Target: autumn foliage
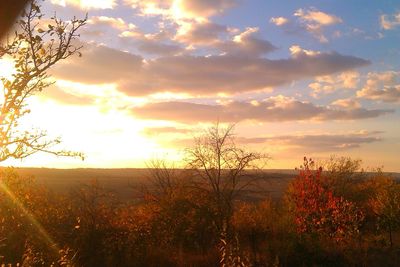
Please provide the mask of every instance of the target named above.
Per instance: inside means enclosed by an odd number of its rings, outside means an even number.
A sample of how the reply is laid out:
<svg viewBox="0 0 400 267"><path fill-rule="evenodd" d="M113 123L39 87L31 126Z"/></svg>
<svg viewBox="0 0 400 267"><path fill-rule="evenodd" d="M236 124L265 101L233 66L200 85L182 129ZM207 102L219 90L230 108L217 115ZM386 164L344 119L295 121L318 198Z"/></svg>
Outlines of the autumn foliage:
<svg viewBox="0 0 400 267"><path fill-rule="evenodd" d="M289 189L288 198L292 205L294 220L297 227L297 231L302 234L316 234L325 236L331 238L337 242L343 241L350 237L359 233L359 229L364 217L363 212L352 202L345 199L341 196L335 196L331 188L324 187L324 175L321 167L316 170L311 169L315 163L310 159L304 158L303 168L299 171L299 175L294 181Z"/></svg>
<svg viewBox="0 0 400 267"><path fill-rule="evenodd" d="M227 266L338 266L395 266L399 259L395 249L399 247L400 188L396 180L382 172L376 172L356 182L352 179L335 181L341 175L316 167L312 160L305 159L302 167L291 181L282 199L272 199L266 194L257 200L235 199L230 228L231 237L223 236L215 222L219 209L211 193L193 185L191 171L178 171L166 168L150 171L149 184L142 188L132 188L132 200L123 200L95 180L63 193L55 193L35 182L33 178L18 176L14 170L4 170L1 174L0 209L0 262L5 264L29 266L218 266L223 264ZM354 192L358 195L352 201L346 198L347 192Z"/></svg>

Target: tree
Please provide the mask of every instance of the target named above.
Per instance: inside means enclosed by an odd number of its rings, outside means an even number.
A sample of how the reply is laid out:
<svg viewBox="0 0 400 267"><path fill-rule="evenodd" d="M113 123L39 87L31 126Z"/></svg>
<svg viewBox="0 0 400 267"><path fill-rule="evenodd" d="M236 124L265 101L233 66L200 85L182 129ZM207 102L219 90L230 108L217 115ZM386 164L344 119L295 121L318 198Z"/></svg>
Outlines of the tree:
<svg viewBox="0 0 400 267"><path fill-rule="evenodd" d="M312 170L314 163L312 160L305 157L303 165L298 177L293 181L288 190L288 197L294 216L296 226L299 233L311 234L328 237L338 242L342 241L351 236L358 233L360 225L364 217L363 212L352 202L347 200L340 196L335 196L331 188L327 187L325 183L322 168L319 168L315 171Z"/></svg>
<svg viewBox="0 0 400 267"><path fill-rule="evenodd" d="M362 161L359 159L353 159L349 157L345 157L331 156L329 160L322 162L322 166L324 170L324 181L325 186L330 188L336 196L341 196L348 200L355 202L363 202L366 195L360 190L359 186L366 178L366 174L362 167Z"/></svg>
<svg viewBox="0 0 400 267"><path fill-rule="evenodd" d="M393 247L393 232L400 228L400 186L393 178L386 176L381 172L379 171L376 176L371 179L371 181L374 186L375 191L369 202L371 209L375 215L378 219L377 223L378 229L381 229L387 232L389 236L389 241L390 247Z"/></svg>
<svg viewBox="0 0 400 267"><path fill-rule="evenodd" d="M239 255L231 255L231 252L236 250L235 242L237 244L232 222L235 201L245 188L252 183L254 175L249 171L259 168L260 160L268 158L264 155L259 153L249 152L236 146L233 133L234 125L230 125L224 129L218 123L208 129L205 133L195 139L194 147L186 150L186 160L188 164L188 168L193 170L195 187L204 192L206 192L210 199L210 203L214 209L214 213L213 218L215 226L221 237L221 265L226 266L232 265L235 260ZM227 262L228 258L231 263Z"/></svg>
<svg viewBox="0 0 400 267"><path fill-rule="evenodd" d="M27 106L29 98L46 88L54 82L49 80L48 70L58 62L76 54L80 55L81 46L74 45L74 41L79 37L78 30L86 23L86 19L73 19L69 21L63 21L55 16L51 17L51 23L45 26L40 21L43 15L36 0L31 0L27 9L23 11L21 19L17 21L17 29L13 36L9 36L5 42L0 45L0 59L6 58L12 61L15 71L11 78L1 77L3 95L0 101L0 162L12 158L22 159L40 151L62 156L83 156L82 154L68 151L55 151L50 148L60 143L60 139L48 139L45 131L36 130L26 131L19 130L18 124L23 116L30 112Z"/></svg>
<svg viewBox="0 0 400 267"><path fill-rule="evenodd" d="M213 223L212 209L209 204L208 197L206 192L194 189L188 176L189 172L176 169L173 164L163 159L153 159L146 164L149 169L149 176L146 180L150 183L141 189L144 195L144 204L148 206L152 206L154 211L158 215L153 218L153 235L158 247L162 248L163 251L178 251L176 261L181 265L189 264L190 260L188 256L191 252L196 251L204 255L213 251L213 243L220 241L215 239L216 233Z"/></svg>

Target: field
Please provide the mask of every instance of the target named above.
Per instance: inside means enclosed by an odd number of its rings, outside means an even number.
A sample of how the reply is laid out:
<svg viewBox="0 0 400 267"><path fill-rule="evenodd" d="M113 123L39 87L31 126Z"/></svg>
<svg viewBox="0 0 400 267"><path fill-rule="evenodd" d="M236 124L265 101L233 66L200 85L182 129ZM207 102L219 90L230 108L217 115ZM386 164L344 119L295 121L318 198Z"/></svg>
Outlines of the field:
<svg viewBox="0 0 400 267"><path fill-rule="evenodd" d="M96 168L74 169L29 168L15 168L16 172L23 177L33 177L37 183L45 186L50 190L55 192L66 193L72 189L96 180L108 191L114 194L118 199L127 200L135 198L139 190L144 186L151 186L151 170L142 168L104 169ZM270 169L257 173L257 180L254 177L248 178L256 180L245 190L250 191L250 194L246 194L247 198L254 198L254 200L269 197L275 200L279 200L282 196L283 192L285 192L289 183L298 173L296 170L282 169ZM400 173L387 173L397 180L400 180Z"/></svg>
<svg viewBox="0 0 400 267"><path fill-rule="evenodd" d="M43 185L52 191L65 193L74 188L91 181L96 180L107 190L111 192L120 199L128 199L136 196L138 190L144 185L149 186L149 182L151 173L148 169L133 168L117 169L94 169L89 168L85 169L61 169L39 168L15 168L16 172L23 177L34 177L36 182ZM264 170L257 175L261 176L254 182L255 186L251 186L246 190L251 190L254 197L258 196L262 198L268 196L276 200L280 198L285 190L288 184L295 176L297 172L294 170Z"/></svg>

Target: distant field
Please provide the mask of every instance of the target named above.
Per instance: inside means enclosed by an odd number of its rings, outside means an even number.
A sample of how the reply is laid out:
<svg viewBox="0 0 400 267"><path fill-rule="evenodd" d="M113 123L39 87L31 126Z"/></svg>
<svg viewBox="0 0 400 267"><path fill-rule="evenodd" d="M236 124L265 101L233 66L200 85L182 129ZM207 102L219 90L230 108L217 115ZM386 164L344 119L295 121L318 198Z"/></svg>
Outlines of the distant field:
<svg viewBox="0 0 400 267"><path fill-rule="evenodd" d="M122 199L126 199L133 198L140 189L142 185L149 185L149 180L150 174L149 169L138 169L134 168L118 169L61 169L39 168L14 168L23 177L33 176L38 183L43 185L56 192L67 192L77 186L88 183L93 180L97 180L106 189L112 192ZM250 199L256 199L268 196L276 200L281 198L282 194L286 189L289 182L294 178L297 173L295 170L266 170L259 174L256 185L248 188ZM391 173L391 175L397 179L400 179L400 173Z"/></svg>
<svg viewBox="0 0 400 267"><path fill-rule="evenodd" d="M114 193L119 197L124 199L132 197L136 194L138 189L143 185L149 184L150 173L148 169L138 169L134 168L120 169L60 169L38 168L15 168L15 171L24 177L33 176L38 183L44 185L50 189L59 192L68 192L73 188L80 185L85 184L95 179L106 188ZM257 182L257 186L249 189L254 197L258 198L257 195L264 197L267 195L275 199L280 197L285 190L289 182L297 173L293 170L265 170Z"/></svg>

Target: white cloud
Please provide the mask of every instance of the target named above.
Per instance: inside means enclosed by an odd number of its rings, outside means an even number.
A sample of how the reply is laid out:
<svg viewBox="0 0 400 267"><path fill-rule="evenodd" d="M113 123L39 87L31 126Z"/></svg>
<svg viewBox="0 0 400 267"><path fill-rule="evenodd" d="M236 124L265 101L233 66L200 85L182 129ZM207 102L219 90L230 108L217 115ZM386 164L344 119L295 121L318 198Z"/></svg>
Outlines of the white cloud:
<svg viewBox="0 0 400 267"><path fill-rule="evenodd" d="M121 18L117 18L104 16L93 16L88 20L88 24L99 26L105 25L122 31L128 27L127 23Z"/></svg>
<svg viewBox="0 0 400 267"><path fill-rule="evenodd" d="M387 30L391 30L399 26L400 24L400 12L396 13L398 14L392 15L388 15L384 14L380 16L380 25L382 29Z"/></svg>
<svg viewBox="0 0 400 267"><path fill-rule="evenodd" d="M324 25L324 26L336 24L342 22L342 19L334 15L325 13L321 11L317 11L319 10L313 8L306 10L302 9L298 9L293 15L298 17L304 21L310 23L312 23L308 25Z"/></svg>
<svg viewBox="0 0 400 267"><path fill-rule="evenodd" d="M332 103L331 105L344 108L352 109L361 108L361 104L357 101L349 98L350 99L339 99L333 102Z"/></svg>
<svg viewBox="0 0 400 267"><path fill-rule="evenodd" d="M360 75L357 71L351 70L335 75L330 75L320 76L316 77L314 81L308 85L312 90L311 95L315 98L319 98L323 94L328 94L336 92L337 90L346 89L353 89L357 88L360 80Z"/></svg>
<svg viewBox="0 0 400 267"><path fill-rule="evenodd" d="M293 57L301 56L302 55L311 56L315 56L321 54L321 52L319 51L307 50L302 48L298 45L292 45L289 49L290 52Z"/></svg>
<svg viewBox="0 0 400 267"><path fill-rule="evenodd" d="M235 5L237 1L235 0L125 0L125 4L130 6L133 8L138 10L141 15L160 15L166 18L178 21L187 19L199 21L204 21L211 16L221 13L225 10Z"/></svg>
<svg viewBox="0 0 400 267"><path fill-rule="evenodd" d="M118 36L122 38L123 43L130 45L134 45L139 51L146 54L157 55L175 55L181 53L185 49L171 39L175 36L170 32L163 29L155 33L145 33L133 25L131 23L128 30L124 31Z"/></svg>
<svg viewBox="0 0 400 267"><path fill-rule="evenodd" d="M54 4L64 6L70 5L81 8L86 10L89 9L110 9L114 8L117 4L116 5L116 0L51 0L51 3Z"/></svg>
<svg viewBox="0 0 400 267"><path fill-rule="evenodd" d="M281 26L287 24L289 21L290 20L284 17L272 17L270 20L270 22L276 25L277 26Z"/></svg>
<svg viewBox="0 0 400 267"><path fill-rule="evenodd" d="M176 32L175 36L169 39L186 45L186 50L194 50L196 45L211 45L220 42L220 35L227 34L231 31L228 27L211 22L209 18L215 15L222 13L227 9L233 7L237 2L237 0L150 0L125 0L125 4L135 9L138 14L144 16L158 16L162 25L172 28Z"/></svg>
<svg viewBox="0 0 400 267"><path fill-rule="evenodd" d="M289 19L282 17L272 18L270 21L278 26L283 26L287 32L292 33L297 33L301 30L304 30L308 32L313 36L323 43L328 42L328 38L325 33L325 28L343 22L341 18L334 15L323 12L313 8L307 9L299 9L295 11L293 15L298 20L289 21ZM338 31L333 32L333 37L338 38L341 32Z"/></svg>
<svg viewBox="0 0 400 267"><path fill-rule="evenodd" d="M175 8L180 9L182 13L184 13L186 17L190 18L194 18L201 17L206 18L223 12L227 9L232 7L236 4L237 0L175 0L174 2Z"/></svg>
<svg viewBox="0 0 400 267"><path fill-rule="evenodd" d="M384 72L372 72L368 73L366 82L363 88L357 92L357 96L363 98L374 100L380 100L386 102L400 102L400 72L390 71Z"/></svg>

